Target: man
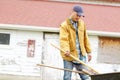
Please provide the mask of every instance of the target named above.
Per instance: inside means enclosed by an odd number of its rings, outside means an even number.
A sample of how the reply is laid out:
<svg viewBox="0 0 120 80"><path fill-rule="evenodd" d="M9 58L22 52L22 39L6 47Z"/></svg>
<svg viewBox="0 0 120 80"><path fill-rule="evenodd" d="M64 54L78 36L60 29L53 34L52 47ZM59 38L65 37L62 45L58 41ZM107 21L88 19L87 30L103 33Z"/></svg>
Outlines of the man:
<svg viewBox="0 0 120 80"><path fill-rule="evenodd" d="M86 67L76 61L72 58L71 59L70 54L77 58L78 58L82 61L84 62L88 61L86 60L87 58L89 62L91 59L91 53L90 55L91 51L90 44L88 38L88 34L87 36L85 24L83 20L80 18L84 17L83 10L81 6L77 5L73 7L72 12L69 18L64 21L60 26L60 44L61 50L62 48L65 52L66 53L62 52L61 53L63 60L64 64L64 68L71 69L73 69L75 66L76 70L78 70L79 71L85 68ZM62 80L71 80L72 73L68 71L64 71L64 77L63 77L64 79ZM82 80L91 80L88 78L91 78L87 75L83 74L79 74L81 79Z"/></svg>

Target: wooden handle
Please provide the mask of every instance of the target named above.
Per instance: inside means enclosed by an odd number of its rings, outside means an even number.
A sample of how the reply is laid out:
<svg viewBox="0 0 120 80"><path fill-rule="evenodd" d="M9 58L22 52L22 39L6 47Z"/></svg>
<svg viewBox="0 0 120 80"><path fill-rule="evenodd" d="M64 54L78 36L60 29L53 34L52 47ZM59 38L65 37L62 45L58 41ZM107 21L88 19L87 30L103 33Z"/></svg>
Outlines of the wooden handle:
<svg viewBox="0 0 120 80"><path fill-rule="evenodd" d="M78 71L67 69L66 69L55 67L42 64L37 64L37 66L41 66L51 68L60 70L64 70L77 73L85 74L90 75L87 71Z"/></svg>
<svg viewBox="0 0 120 80"><path fill-rule="evenodd" d="M86 66L96 73L99 74L99 72L94 69L93 68L82 61L70 54L70 58L71 56L72 58L85 66ZM66 52L53 44L50 44L59 50L65 53Z"/></svg>

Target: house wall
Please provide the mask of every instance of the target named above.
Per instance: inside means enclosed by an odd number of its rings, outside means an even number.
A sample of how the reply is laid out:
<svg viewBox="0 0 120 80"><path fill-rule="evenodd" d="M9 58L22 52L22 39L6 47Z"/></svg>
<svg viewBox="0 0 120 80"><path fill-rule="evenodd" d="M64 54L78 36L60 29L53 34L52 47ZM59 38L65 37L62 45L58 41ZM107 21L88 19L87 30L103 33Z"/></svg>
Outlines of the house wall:
<svg viewBox="0 0 120 80"><path fill-rule="evenodd" d="M0 30L0 33L9 33L10 35L10 45L0 45L0 73L3 74L22 75L20 76L24 75L29 76L37 76L35 77L39 76L40 78L40 68L36 67L36 66L37 63L41 63L42 51L43 35L43 33L41 32L28 31L14 30ZM28 48L28 40L35 40L35 52L33 57L29 57L27 56L28 50L27 52ZM0 79L2 78L1 76Z"/></svg>
<svg viewBox="0 0 120 80"><path fill-rule="evenodd" d="M29 30L9 29L2 29L1 28L0 33L10 33L10 45L0 45L0 80L4 80L2 79L8 80L12 79L13 80L21 80L27 79L28 80L62 80L63 75L63 71L44 67L36 66L36 64L43 64L56 67L63 68L63 64L61 56L59 50L50 45L52 44L50 43L57 45L55 46L59 46L59 34L57 30L55 33L55 30L49 31L41 31ZM98 50L98 45L99 39L97 35L93 35L89 34L89 37L92 49L92 57L93 55L92 61L87 64L102 73L109 72L113 72L117 67L117 71L120 71L119 69L120 65L113 64L99 63L97 62ZM35 41L35 51L33 56L27 56L28 52L28 46L29 40L31 40ZM78 79L80 80L77 74L73 73L72 78L74 79Z"/></svg>

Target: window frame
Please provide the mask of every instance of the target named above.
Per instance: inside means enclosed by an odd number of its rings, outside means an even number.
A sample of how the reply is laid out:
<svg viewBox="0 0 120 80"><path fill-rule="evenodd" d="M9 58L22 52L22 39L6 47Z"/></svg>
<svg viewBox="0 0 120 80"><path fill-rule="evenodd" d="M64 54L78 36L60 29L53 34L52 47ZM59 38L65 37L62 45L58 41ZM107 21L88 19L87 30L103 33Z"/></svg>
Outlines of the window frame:
<svg viewBox="0 0 120 80"><path fill-rule="evenodd" d="M12 30L2 30L1 28L0 33L6 34L10 34L9 45L0 44L0 49L13 49L14 45L15 47L16 40L14 40L16 36L15 32L16 34L16 31Z"/></svg>

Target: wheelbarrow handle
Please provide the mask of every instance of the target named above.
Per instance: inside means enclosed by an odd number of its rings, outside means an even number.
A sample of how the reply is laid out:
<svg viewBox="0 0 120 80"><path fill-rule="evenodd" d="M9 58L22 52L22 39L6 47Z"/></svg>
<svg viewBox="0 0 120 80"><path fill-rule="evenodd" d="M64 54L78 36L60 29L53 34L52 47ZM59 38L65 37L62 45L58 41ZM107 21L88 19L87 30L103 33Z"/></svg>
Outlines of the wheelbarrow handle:
<svg viewBox="0 0 120 80"><path fill-rule="evenodd" d="M54 67L55 66L50 66L43 64L38 64L35 66L39 66L51 68L59 70L63 70L71 72L84 74L91 75L86 71L80 71L72 70L64 68Z"/></svg>
<svg viewBox="0 0 120 80"><path fill-rule="evenodd" d="M85 66L86 66L96 73L97 74L99 74L99 72L94 69L93 68L82 61L70 54L70 57L77 61ZM52 46L65 53L66 52L62 49L58 47L51 43Z"/></svg>

